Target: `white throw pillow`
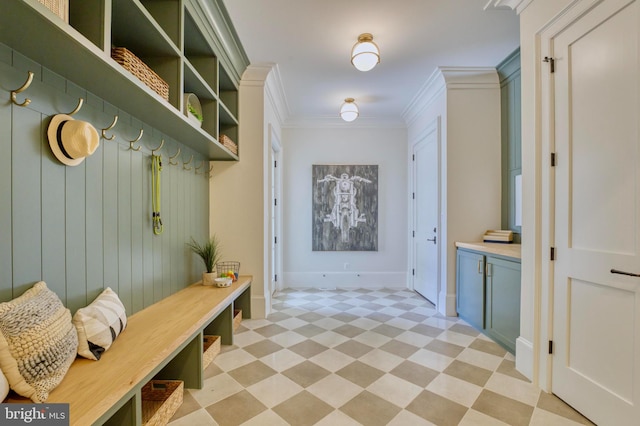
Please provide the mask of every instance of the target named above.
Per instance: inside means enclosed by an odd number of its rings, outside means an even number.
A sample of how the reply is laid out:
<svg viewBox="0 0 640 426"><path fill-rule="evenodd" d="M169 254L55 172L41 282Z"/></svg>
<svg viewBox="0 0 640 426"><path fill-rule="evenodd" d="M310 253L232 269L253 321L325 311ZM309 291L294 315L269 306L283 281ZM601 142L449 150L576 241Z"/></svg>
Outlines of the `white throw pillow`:
<svg viewBox="0 0 640 426"><path fill-rule="evenodd" d="M73 317L73 323L76 328L78 336L78 354L82 357L95 360L99 360L103 352L109 349L116 338L125 328L127 324L127 319L124 306L116 294L111 288L107 288L87 307L79 309Z"/></svg>

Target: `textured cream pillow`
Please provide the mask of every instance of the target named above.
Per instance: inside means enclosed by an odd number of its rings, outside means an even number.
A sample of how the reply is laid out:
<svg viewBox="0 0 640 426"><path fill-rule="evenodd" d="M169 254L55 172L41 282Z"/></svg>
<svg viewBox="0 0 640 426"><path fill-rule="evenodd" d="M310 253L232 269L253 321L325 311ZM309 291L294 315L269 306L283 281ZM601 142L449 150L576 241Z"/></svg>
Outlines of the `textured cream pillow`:
<svg viewBox="0 0 640 426"><path fill-rule="evenodd" d="M72 324L70 311L64 307L57 295L46 287L43 281L37 283L23 294L10 302L0 303L0 368L5 374L12 389L19 394L29 398L36 402L45 402L49 393L61 382L75 358L78 344L76 331Z"/></svg>
<svg viewBox="0 0 640 426"><path fill-rule="evenodd" d="M125 309L117 295L111 288L107 288L87 307L79 309L73 317L73 323L77 330L79 344L78 345L78 354L83 357L95 360L99 360L103 352L109 349L109 348L118 335L123 331L127 323L127 319Z"/></svg>

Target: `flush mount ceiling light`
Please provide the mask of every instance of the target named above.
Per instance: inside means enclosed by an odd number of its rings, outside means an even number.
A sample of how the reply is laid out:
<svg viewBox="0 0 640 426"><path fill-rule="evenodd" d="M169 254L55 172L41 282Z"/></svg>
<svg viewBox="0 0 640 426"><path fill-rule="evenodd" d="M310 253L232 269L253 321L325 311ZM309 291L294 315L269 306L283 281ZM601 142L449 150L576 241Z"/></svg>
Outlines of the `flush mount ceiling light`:
<svg viewBox="0 0 640 426"><path fill-rule="evenodd" d="M347 122L351 122L355 120L359 115L358 107L355 103L353 98L346 98L340 109L340 115L343 120Z"/></svg>
<svg viewBox="0 0 640 426"><path fill-rule="evenodd" d="M368 71L374 68L380 61L379 48L373 41L373 36L369 33L363 33L358 38L358 42L353 46L351 54L351 61L355 68L361 71Z"/></svg>

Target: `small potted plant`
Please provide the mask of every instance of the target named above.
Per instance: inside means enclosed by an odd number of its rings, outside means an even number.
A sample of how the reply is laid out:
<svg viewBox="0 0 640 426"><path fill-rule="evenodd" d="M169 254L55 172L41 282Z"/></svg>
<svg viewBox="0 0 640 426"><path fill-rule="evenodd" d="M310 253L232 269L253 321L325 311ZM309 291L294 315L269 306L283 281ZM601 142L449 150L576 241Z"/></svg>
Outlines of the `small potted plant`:
<svg viewBox="0 0 640 426"><path fill-rule="evenodd" d="M214 234L209 240L202 244L199 243L192 238L190 243L187 244L193 252L200 256L204 263L206 268L206 272L203 272L202 279L202 285L214 285L216 276L214 272L214 267L221 257L221 253L219 241Z"/></svg>

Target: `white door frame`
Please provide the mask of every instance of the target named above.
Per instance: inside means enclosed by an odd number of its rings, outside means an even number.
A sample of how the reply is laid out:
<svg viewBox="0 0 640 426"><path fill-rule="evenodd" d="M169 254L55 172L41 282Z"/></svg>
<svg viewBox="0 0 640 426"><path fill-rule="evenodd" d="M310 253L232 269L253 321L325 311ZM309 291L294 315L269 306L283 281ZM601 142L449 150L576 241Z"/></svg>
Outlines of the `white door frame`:
<svg viewBox="0 0 640 426"><path fill-rule="evenodd" d="M269 260L268 264L269 272L269 282L268 287L270 296L277 291L282 290L283 286L282 279L282 233L282 172L283 168L282 161L282 147L280 139L273 126L269 123L268 127L269 133L269 166L270 170L269 177L269 227ZM274 207L274 199L277 199L277 205ZM274 277L277 273L277 281L274 282ZM275 244L276 236L279 243ZM273 211L275 218L271 217Z"/></svg>
<svg viewBox="0 0 640 426"><path fill-rule="evenodd" d="M409 231L409 256L408 275L410 278L408 287L415 292L415 283L416 275L411 272L415 271L417 261L413 233L416 228L418 218L416 212L416 204L413 197L416 191L416 184L417 174L415 161L413 159L413 154L417 145L427 139L431 134L436 133L437 159L438 192L437 199L437 226L436 237L438 241L437 260L437 293L438 295L437 300L433 301L436 305L436 311L442 302L441 262L442 256L442 242L441 235L443 235L441 227L442 205L441 201L442 195L442 172L441 161L442 157L441 124L441 117L437 116L425 127L411 143L411 148L409 154L409 159L411 167L411 194L409 194L409 198L411 206L410 210Z"/></svg>

